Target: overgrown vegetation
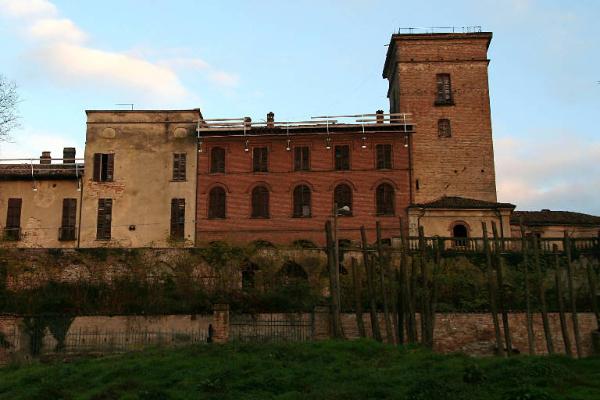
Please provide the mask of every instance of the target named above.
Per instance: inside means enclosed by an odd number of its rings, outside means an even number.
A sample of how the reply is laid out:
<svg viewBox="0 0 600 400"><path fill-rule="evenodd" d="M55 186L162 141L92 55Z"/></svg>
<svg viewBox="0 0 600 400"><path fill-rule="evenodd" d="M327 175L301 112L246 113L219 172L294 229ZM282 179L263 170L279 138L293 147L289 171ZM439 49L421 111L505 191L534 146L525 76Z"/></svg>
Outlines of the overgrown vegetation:
<svg viewBox="0 0 600 400"><path fill-rule="evenodd" d="M175 349L161 349L97 359L81 359L66 363L14 365L0 369L0 399L200 399L350 399L465 400L476 399L521 400L600 399L600 357L576 360L559 357L528 357L475 359L460 355L439 355L420 348L409 347L399 348L364 340L351 342L327 342L284 344L231 344L223 346L205 345Z"/></svg>

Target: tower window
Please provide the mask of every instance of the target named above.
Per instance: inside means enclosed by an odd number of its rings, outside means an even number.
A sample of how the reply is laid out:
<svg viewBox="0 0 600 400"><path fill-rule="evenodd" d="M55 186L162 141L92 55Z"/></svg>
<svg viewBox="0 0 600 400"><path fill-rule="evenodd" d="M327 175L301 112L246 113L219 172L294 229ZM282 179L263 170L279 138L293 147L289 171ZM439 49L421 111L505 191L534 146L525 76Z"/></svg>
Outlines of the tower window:
<svg viewBox="0 0 600 400"><path fill-rule="evenodd" d="M112 199L108 198L102 198L98 200L97 228L97 239L102 240L110 240L111 238L112 209Z"/></svg>
<svg viewBox="0 0 600 400"><path fill-rule="evenodd" d="M186 181L186 153L173 153L173 172L172 181Z"/></svg>
<svg viewBox="0 0 600 400"><path fill-rule="evenodd" d="M252 212L251 214L252 218L269 218L269 192L267 188L263 186L258 186L253 189L252 194Z"/></svg>
<svg viewBox="0 0 600 400"><path fill-rule="evenodd" d="M211 149L211 156L210 173L225 173L225 150L220 147L215 147Z"/></svg>
<svg viewBox="0 0 600 400"><path fill-rule="evenodd" d="M93 180L97 182L102 182L113 181L114 177L114 154L110 153L106 154L102 153L95 153L93 163Z"/></svg>
<svg viewBox="0 0 600 400"><path fill-rule="evenodd" d="M299 185L294 189L293 196L293 207L294 205L293 217L311 217L311 192L309 187L305 185Z"/></svg>
<svg viewBox="0 0 600 400"><path fill-rule="evenodd" d="M382 183L377 187L376 192L376 211L377 215L384 215L390 216L394 215L394 201L395 193L394 189L391 185L386 183Z"/></svg>
<svg viewBox="0 0 600 400"><path fill-rule="evenodd" d="M308 146L294 147L294 171L308 171L310 168L310 155Z"/></svg>
<svg viewBox="0 0 600 400"><path fill-rule="evenodd" d="M209 201L208 218L215 219L221 219L226 217L226 194L225 190L221 187L214 187L209 193Z"/></svg>
<svg viewBox="0 0 600 400"><path fill-rule="evenodd" d="M451 127L450 120L448 119L439 119L438 122L438 136L442 138L452 137L451 136Z"/></svg>
<svg viewBox="0 0 600 400"><path fill-rule="evenodd" d="M389 144L377 144L376 149L377 169L392 169L392 146Z"/></svg>
<svg viewBox="0 0 600 400"><path fill-rule="evenodd" d="M436 98L435 105L452 105L453 103L451 84L450 74L443 73L445 74L437 74L436 79Z"/></svg>
<svg viewBox="0 0 600 400"><path fill-rule="evenodd" d="M268 151L267 147L255 147L253 150L253 172L268 172Z"/></svg>
<svg viewBox="0 0 600 400"><path fill-rule="evenodd" d="M350 162L349 158L350 148L348 145L339 145L335 147L335 170L350 170Z"/></svg>
<svg viewBox="0 0 600 400"><path fill-rule="evenodd" d="M170 233L171 239L176 240L184 240L185 218L185 198L173 198L171 202L171 212L170 229Z"/></svg>

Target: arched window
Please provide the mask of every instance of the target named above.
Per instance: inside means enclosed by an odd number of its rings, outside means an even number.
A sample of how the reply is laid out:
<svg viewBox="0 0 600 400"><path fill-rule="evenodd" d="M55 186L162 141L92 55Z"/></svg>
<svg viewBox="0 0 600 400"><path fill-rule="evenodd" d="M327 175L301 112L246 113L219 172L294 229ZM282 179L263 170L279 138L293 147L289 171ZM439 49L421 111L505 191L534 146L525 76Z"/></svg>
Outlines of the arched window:
<svg viewBox="0 0 600 400"><path fill-rule="evenodd" d="M395 193L394 189L390 184L386 183L381 183L376 189L376 211L377 215L394 215L395 211L394 202Z"/></svg>
<svg viewBox="0 0 600 400"><path fill-rule="evenodd" d="M334 192L334 201L337 205L338 210L347 207L348 211L340 212L340 215L351 215L353 210L352 201L352 189L346 184L340 184L335 187Z"/></svg>
<svg viewBox="0 0 600 400"><path fill-rule="evenodd" d="M225 190L221 187L217 186L210 190L209 195L209 203L208 218L226 218L226 194Z"/></svg>
<svg viewBox="0 0 600 400"><path fill-rule="evenodd" d="M225 173L225 150L220 147L213 147L211 150L211 160L210 173Z"/></svg>
<svg viewBox="0 0 600 400"><path fill-rule="evenodd" d="M455 240L454 241L454 245L458 247L464 247L467 245L468 231L467 227L463 224L459 223L454 225L452 233Z"/></svg>
<svg viewBox="0 0 600 400"><path fill-rule="evenodd" d="M267 188L263 186L256 186L252 191L252 212L251 216L254 218L269 218L269 192Z"/></svg>
<svg viewBox="0 0 600 400"><path fill-rule="evenodd" d="M305 185L299 185L294 189L293 196L293 217L311 217L311 192L309 187Z"/></svg>

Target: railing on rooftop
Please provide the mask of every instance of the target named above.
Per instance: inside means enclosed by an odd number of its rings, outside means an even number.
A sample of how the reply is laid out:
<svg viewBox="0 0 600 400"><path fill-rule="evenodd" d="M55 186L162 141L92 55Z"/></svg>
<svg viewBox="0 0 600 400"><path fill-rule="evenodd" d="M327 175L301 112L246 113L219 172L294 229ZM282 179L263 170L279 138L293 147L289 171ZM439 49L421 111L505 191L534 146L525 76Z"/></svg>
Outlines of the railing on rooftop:
<svg viewBox="0 0 600 400"><path fill-rule="evenodd" d="M83 174L84 165L83 158L8 158L4 159L0 159L0 171L5 172L22 175L30 175L32 179L35 179L36 174L52 172L57 173L69 173L73 172L77 178L78 177ZM60 161L60 163L52 163L52 161ZM10 167L9 169L1 167Z"/></svg>
<svg viewBox="0 0 600 400"><path fill-rule="evenodd" d="M398 34L424 34L447 33L480 33L482 30L481 26L465 26L459 27L451 26L449 27L402 27L398 29Z"/></svg>
<svg viewBox="0 0 600 400"><path fill-rule="evenodd" d="M308 120L302 121L254 121L249 118L232 118L204 119L203 124L198 127L198 132L209 131L216 131L220 130L227 131L237 130L244 131L248 131L254 128L278 128L282 130L289 130L307 128L321 128L325 129L337 127L352 126L372 126L380 124L384 124L387 126L410 126L414 125L411 121L411 114L405 113L377 113L367 114L339 115L328 115L312 117Z"/></svg>

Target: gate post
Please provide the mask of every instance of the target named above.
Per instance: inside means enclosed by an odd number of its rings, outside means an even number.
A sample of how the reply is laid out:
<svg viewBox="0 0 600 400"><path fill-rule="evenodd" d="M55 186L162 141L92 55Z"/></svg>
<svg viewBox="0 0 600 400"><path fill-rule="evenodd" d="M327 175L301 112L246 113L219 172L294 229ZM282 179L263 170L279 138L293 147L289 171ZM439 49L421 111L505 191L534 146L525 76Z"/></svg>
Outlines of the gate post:
<svg viewBox="0 0 600 400"><path fill-rule="evenodd" d="M213 307L213 343L227 343L229 339L229 304L215 304Z"/></svg>

